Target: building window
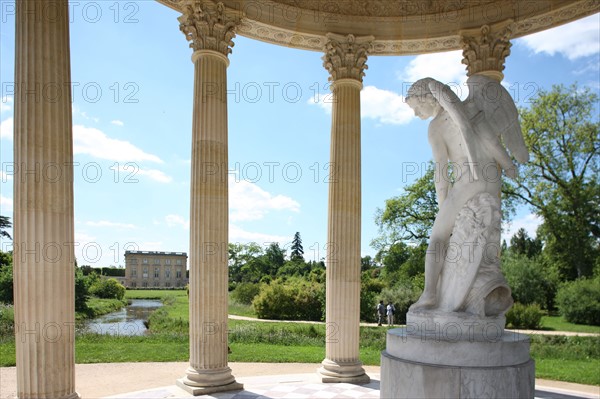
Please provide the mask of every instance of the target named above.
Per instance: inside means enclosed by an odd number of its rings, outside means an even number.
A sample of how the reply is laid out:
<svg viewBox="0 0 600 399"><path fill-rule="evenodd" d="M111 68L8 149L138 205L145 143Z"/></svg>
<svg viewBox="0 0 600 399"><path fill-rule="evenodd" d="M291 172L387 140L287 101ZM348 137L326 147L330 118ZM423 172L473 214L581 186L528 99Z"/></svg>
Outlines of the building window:
<svg viewBox="0 0 600 399"><path fill-rule="evenodd" d="M146 281L144 281L142 285L145 289L146 288L148 287L148 282Z"/></svg>
<svg viewBox="0 0 600 399"><path fill-rule="evenodd" d="M178 278L178 279L182 277L182 272L180 268L179 267L176 271L176 278Z"/></svg>
<svg viewBox="0 0 600 399"><path fill-rule="evenodd" d="M160 276L160 269L159 267L155 267L154 272L154 276L155 278L159 278Z"/></svg>
<svg viewBox="0 0 600 399"><path fill-rule="evenodd" d="M176 262L177 265L182 265L182 263L181 259L177 259Z"/></svg>
<svg viewBox="0 0 600 399"><path fill-rule="evenodd" d="M182 285L181 286L181 281L177 281L176 285L177 287L181 287Z"/></svg>
<svg viewBox="0 0 600 399"><path fill-rule="evenodd" d="M131 271L131 276L133 277L137 277L137 268L135 267L133 267Z"/></svg>
<svg viewBox="0 0 600 399"><path fill-rule="evenodd" d="M166 259L165 262L166 265L171 265L171 259Z"/></svg>
<svg viewBox="0 0 600 399"><path fill-rule="evenodd" d="M170 287L171 286L170 282L165 282L165 287Z"/></svg>
<svg viewBox="0 0 600 399"><path fill-rule="evenodd" d="M171 271L170 268L166 268L165 271L165 277L166 279L170 279L171 275Z"/></svg>
<svg viewBox="0 0 600 399"><path fill-rule="evenodd" d="M132 282L131 283L131 287L134 288L136 287L136 282L134 281Z"/></svg>
<svg viewBox="0 0 600 399"><path fill-rule="evenodd" d="M160 259L156 258L158 259L154 259L154 264L160 264Z"/></svg>
<svg viewBox="0 0 600 399"><path fill-rule="evenodd" d="M142 277L144 278L148 278L148 267L144 267L143 269L143 273Z"/></svg>
<svg viewBox="0 0 600 399"><path fill-rule="evenodd" d="M159 281L155 281L154 283L154 287L159 287Z"/></svg>
<svg viewBox="0 0 600 399"><path fill-rule="evenodd" d="M148 259L147 258L143 258L143 264L148 264Z"/></svg>

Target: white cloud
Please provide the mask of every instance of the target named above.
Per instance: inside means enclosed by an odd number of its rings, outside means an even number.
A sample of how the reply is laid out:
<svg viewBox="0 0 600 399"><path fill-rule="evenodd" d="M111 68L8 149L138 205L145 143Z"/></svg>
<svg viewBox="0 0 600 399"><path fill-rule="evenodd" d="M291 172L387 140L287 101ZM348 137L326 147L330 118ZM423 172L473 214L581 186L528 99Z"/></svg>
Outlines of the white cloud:
<svg viewBox="0 0 600 399"><path fill-rule="evenodd" d="M118 166L119 172L122 172L122 177L124 182L133 183L139 182L138 177L141 176L145 176L151 179L161 183L169 183L172 181L172 177L168 176L163 172L159 170L153 169L146 169L142 168L137 164L133 162L128 162Z"/></svg>
<svg viewBox="0 0 600 399"><path fill-rule="evenodd" d="M13 130L14 122L13 117L10 117L0 122L0 139L4 139L12 141L13 139Z"/></svg>
<svg viewBox="0 0 600 399"><path fill-rule="evenodd" d="M110 123L117 126L124 126L124 122L123 122L120 120L112 120Z"/></svg>
<svg viewBox="0 0 600 399"><path fill-rule="evenodd" d="M520 228L524 228L527 233L530 237L535 237L537 228L543 221L543 219L537 215L533 214L529 214L518 219L514 220L508 225L503 225L502 239L507 241L508 244L512 236L517 233Z"/></svg>
<svg viewBox="0 0 600 399"><path fill-rule="evenodd" d="M289 197L281 195L274 196L257 185L244 180L236 181L234 176L230 176L229 184L230 217L232 221L246 221L262 219L270 210L286 210L295 212L299 212L301 204Z"/></svg>
<svg viewBox="0 0 600 399"><path fill-rule="evenodd" d="M81 117L87 120L91 120L95 122L96 123L97 123L101 120L97 117L89 117L85 111L81 111L76 105L73 105L72 108L72 113L74 117L77 116Z"/></svg>
<svg viewBox="0 0 600 399"><path fill-rule="evenodd" d="M89 221L85 223L86 225L94 227L107 227L114 228L131 229L135 229L136 227L135 225L131 224L102 220L100 221Z"/></svg>
<svg viewBox="0 0 600 399"><path fill-rule="evenodd" d="M159 241L157 242L152 242L146 241L148 242L141 242L139 245L139 250L144 251L165 251L164 246L163 248L164 243Z"/></svg>
<svg viewBox="0 0 600 399"><path fill-rule="evenodd" d="M374 119L383 124L404 124L409 122L413 116L413 112L404 101L402 96L392 91L377 88L376 86L365 86L361 92L361 118L369 118ZM318 96L318 102L315 102L313 98L309 99L308 103L316 105L325 110L327 114L331 114L332 110L332 99L331 94L322 94Z"/></svg>
<svg viewBox="0 0 600 399"><path fill-rule="evenodd" d="M545 53L552 56L557 53L561 54L571 60L600 53L600 13L595 15L575 21L565 25L523 37L517 41L522 43L536 53Z"/></svg>
<svg viewBox="0 0 600 399"><path fill-rule="evenodd" d="M8 112L12 110L13 98L13 96L10 96L6 95L0 99L0 113Z"/></svg>
<svg viewBox="0 0 600 399"><path fill-rule="evenodd" d="M189 220L185 220L182 216L173 214L170 214L165 217L166 222L169 227L180 226L184 229L189 230Z"/></svg>
<svg viewBox="0 0 600 399"><path fill-rule="evenodd" d="M0 181L3 183L7 182L11 180L13 180L13 176L8 174L3 171L0 171Z"/></svg>
<svg viewBox="0 0 600 399"><path fill-rule="evenodd" d="M250 232L243 229L233 224L229 224L229 242L236 243L242 243L255 242L259 244L269 243L274 242L278 242L283 245L286 243L291 242L291 237L272 235L256 232Z"/></svg>
<svg viewBox="0 0 600 399"><path fill-rule="evenodd" d="M110 138L104 133L98 129L75 124L73 128L74 134L74 154L86 154L97 158L115 161L131 162L132 161L147 161L160 163L164 163L158 156L147 153L127 141Z"/></svg>
<svg viewBox="0 0 600 399"><path fill-rule="evenodd" d="M426 54L416 56L403 71L399 73L399 77L403 82L403 89L407 90L410 85L418 80L426 77L430 77L447 84L463 86L467 79L465 65L461 63L463 57L461 51L453 51L449 52Z"/></svg>
<svg viewBox="0 0 600 399"><path fill-rule="evenodd" d="M2 212L2 214L6 216L7 214L12 213L13 209L13 199L0 195L0 208Z"/></svg>
<svg viewBox="0 0 600 399"><path fill-rule="evenodd" d="M150 178L151 179L161 183L169 183L173 180L171 176L166 175L164 172L154 169L142 169L140 168L136 173L142 176L145 176Z"/></svg>
<svg viewBox="0 0 600 399"><path fill-rule="evenodd" d="M75 247L80 247L88 243L95 242L96 238L96 237L92 236L85 232L76 230L74 235L76 244L80 244Z"/></svg>
<svg viewBox="0 0 600 399"><path fill-rule="evenodd" d="M361 117L374 119L384 124L407 124L413 117L413 112L409 106L404 102L404 98L400 95L391 91L380 89L374 86L365 86L361 93Z"/></svg>

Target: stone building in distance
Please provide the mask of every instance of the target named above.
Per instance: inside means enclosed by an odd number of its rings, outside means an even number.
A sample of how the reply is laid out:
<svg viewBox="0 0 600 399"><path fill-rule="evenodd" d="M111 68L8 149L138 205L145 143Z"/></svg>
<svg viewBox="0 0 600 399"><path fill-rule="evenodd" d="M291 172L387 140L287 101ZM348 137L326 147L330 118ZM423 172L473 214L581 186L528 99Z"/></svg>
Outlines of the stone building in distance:
<svg viewBox="0 0 600 399"><path fill-rule="evenodd" d="M186 286L188 281L186 276L187 264L187 254L183 252L136 251L125 251L125 265L126 271L125 284L127 288L182 288Z"/></svg>

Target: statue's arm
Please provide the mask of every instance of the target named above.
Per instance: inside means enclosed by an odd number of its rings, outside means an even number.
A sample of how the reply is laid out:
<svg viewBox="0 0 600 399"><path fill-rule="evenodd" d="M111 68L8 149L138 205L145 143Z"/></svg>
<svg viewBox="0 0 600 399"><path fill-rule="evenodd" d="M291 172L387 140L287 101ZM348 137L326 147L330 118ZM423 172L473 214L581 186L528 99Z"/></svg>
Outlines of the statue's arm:
<svg viewBox="0 0 600 399"><path fill-rule="evenodd" d="M448 160L449 160L447 147L441 137L439 131L436 131L435 127L430 124L428 136L433 155L435 168L434 171L434 184L435 184L438 206L441 206L447 196L449 187L448 167Z"/></svg>

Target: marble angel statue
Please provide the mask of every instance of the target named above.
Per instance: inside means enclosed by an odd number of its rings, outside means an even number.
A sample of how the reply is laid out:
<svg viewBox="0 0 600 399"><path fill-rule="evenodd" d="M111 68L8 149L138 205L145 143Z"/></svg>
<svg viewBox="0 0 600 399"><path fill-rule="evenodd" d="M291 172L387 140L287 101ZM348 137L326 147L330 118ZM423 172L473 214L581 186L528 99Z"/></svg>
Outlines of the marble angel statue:
<svg viewBox="0 0 600 399"><path fill-rule="evenodd" d="M510 289L501 273L499 259L500 229L500 192L503 172L513 179L518 171L510 155L520 163L527 162L529 157L522 135L515 104L506 89L496 81L481 75L468 78L469 96L462 102L449 87L431 78L425 78L413 83L405 100L417 116L424 120L433 117L427 132L435 163L435 186L439 210L433 226L425 262L425 289L419 300L411 308L411 312L435 311L450 312L464 312L486 316L503 316L512 304ZM452 179L448 175L448 164L452 172Z"/></svg>

